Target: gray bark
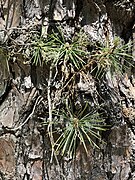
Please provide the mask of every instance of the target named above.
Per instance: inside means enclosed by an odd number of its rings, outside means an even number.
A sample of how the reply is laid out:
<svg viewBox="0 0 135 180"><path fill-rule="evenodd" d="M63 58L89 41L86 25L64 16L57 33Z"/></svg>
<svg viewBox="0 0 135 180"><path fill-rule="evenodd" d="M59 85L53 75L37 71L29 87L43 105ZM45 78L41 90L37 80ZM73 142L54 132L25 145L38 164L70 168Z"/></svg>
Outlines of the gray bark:
<svg viewBox="0 0 135 180"><path fill-rule="evenodd" d="M81 144L77 145L76 155L76 159L68 159L58 156L58 164L54 157L51 163L51 145L45 128L42 123L42 118L47 119L47 113L49 109L47 97L47 84L49 80L49 66L38 67L25 62L29 61L26 56L19 52L32 37L39 32L44 36L58 25L62 25L66 33L70 35L81 27L88 34L90 41L103 43L108 37L112 42L115 36L119 36L123 42L133 41L132 53L135 58L135 2L132 0L79 0L15 0L1 0L0 11L0 110L0 179L13 180L43 180L47 179L88 180L131 180L135 179L135 129L134 125L135 113L135 88L134 69L131 67L129 71L119 77L116 75L112 78L106 73L106 79L97 85L93 78L88 74L87 79L81 74L79 74L79 80L76 82L74 92L69 87L68 92L65 88L61 93L58 88L51 89L51 100L54 106L58 107L62 100L73 93L73 97L75 104L80 106L86 102L90 105L99 105L103 104L103 111L106 116L106 123L111 126L102 134L102 138L106 143L101 145L101 150L89 146L87 156ZM59 86L63 78L60 74L55 85ZM7 60L10 54L10 61Z"/></svg>

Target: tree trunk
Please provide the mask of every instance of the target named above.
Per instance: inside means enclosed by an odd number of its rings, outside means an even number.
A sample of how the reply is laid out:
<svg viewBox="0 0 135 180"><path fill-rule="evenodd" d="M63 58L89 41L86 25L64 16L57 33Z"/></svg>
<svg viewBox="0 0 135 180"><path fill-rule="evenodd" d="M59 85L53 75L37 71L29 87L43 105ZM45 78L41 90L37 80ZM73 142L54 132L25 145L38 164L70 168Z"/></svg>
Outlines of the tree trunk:
<svg viewBox="0 0 135 180"><path fill-rule="evenodd" d="M0 180L44 180L55 179L59 180L64 179L71 180L75 179L82 180L131 180L135 179L135 121L135 90L134 67L130 65L130 67L119 75L115 72L112 77L108 71L102 80L100 80L93 77L88 68L84 75L82 71L78 71L75 75L66 73L59 69L60 65L52 70L51 64L36 65L31 62L33 49L30 49L35 37L46 37L53 32L57 32L58 27L62 27L64 32L68 38L71 37L82 28L95 49L97 44L102 44L105 42L112 43L115 37L120 37L122 43L134 42L131 50L133 57L132 63L134 66L135 52L135 2L131 0L62 0L1 0L0 11L0 40L1 44L0 49L0 123ZM60 111L63 107L63 102L70 99L76 110L87 102L89 107L100 107L101 114L103 114L107 128L101 135L102 139L105 143L95 140L100 149L87 144L88 153L86 153L82 143L78 143L76 147L76 154L74 158L68 158L56 153L51 146L53 142L58 135L55 131L52 136L49 130L52 126L46 127L44 122L53 119L52 110Z"/></svg>

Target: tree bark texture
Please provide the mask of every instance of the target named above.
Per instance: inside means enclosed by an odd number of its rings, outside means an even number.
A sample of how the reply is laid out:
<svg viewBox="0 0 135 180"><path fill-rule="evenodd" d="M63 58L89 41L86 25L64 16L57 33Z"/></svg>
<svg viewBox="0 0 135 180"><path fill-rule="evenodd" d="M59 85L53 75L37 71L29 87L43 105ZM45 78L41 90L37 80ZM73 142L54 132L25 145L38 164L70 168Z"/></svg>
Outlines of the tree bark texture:
<svg viewBox="0 0 135 180"><path fill-rule="evenodd" d="M106 78L103 82L96 83L90 74L87 74L87 78L80 73L77 78L74 90L70 88L70 82L68 89L59 90L59 88L51 87L50 96L53 106L60 108L59 105L63 98L73 94L72 102L79 106L87 101L92 107L92 104L103 104L104 113L106 114L106 123L110 125L107 131L103 132L102 137L105 142L99 150L89 146L87 156L81 144L77 145L76 156L74 160L65 158L58 156L57 162L55 158L51 161L51 145L45 128L42 124L41 119L47 119L46 115L49 110L49 106L47 96L47 89L49 78L49 66L45 65L40 67L27 63L28 58L18 51L25 46L28 41L34 34L39 33L46 37L49 32L55 29L57 25L62 25L66 34L71 34L81 28L88 34L90 41L103 43L108 37L112 41L115 36L120 37L123 42L133 41L132 53L135 59L135 0L1 0L0 3L0 67L0 180L59 180L63 179L72 180L135 180L135 86L134 67L119 77L116 75L111 78L109 74L106 74ZM59 74L55 83L59 87L59 82L63 82L63 88L66 78ZM10 60L7 61L9 54L6 52L10 52Z"/></svg>

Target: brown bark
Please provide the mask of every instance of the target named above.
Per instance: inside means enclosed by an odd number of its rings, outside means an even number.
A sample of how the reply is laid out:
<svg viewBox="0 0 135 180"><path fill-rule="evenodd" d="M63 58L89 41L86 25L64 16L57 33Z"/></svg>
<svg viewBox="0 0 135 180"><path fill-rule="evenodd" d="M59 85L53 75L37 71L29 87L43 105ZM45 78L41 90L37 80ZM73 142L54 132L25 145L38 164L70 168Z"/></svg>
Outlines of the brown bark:
<svg viewBox="0 0 135 180"><path fill-rule="evenodd" d="M49 66L38 67L27 63L29 59L21 53L20 49L24 47L31 37L40 32L44 36L58 25L61 24L69 35L75 32L78 28L82 27L89 37L92 42L102 42L108 38L112 41L115 35L119 36L124 42L134 41L135 5L135 1L120 0L114 1L110 0L86 0L82 1L76 0L45 0L27 0L23 1L19 0L2 0L0 11L0 39L1 43L0 52L0 134L0 179L13 180L32 180L59 179L102 180L133 180L135 177L135 157L134 153L135 149L135 129L134 125L135 109L135 101L134 70L132 69L119 77L115 76L111 79L109 74L104 81L97 84L91 76L85 78L80 74L77 82L75 82L75 86L80 88L78 92L75 87L74 92L70 89L60 91L56 88L51 87L51 102L60 109L59 105L65 96L73 93L76 104L80 104L87 101L91 104L103 105L103 111L106 115L106 123L111 126L102 134L102 138L106 143L101 145L101 150L88 146L88 153L87 156L81 144L77 145L76 155L76 159L69 159L58 156L58 163L55 158L50 163L51 155L51 144L45 128L42 123L42 118L47 119L48 108L47 89L49 73ZM58 87L62 79L61 73L57 78L56 84ZM7 52L11 56L8 64L5 58L8 58ZM133 44L133 56L134 54L135 44Z"/></svg>

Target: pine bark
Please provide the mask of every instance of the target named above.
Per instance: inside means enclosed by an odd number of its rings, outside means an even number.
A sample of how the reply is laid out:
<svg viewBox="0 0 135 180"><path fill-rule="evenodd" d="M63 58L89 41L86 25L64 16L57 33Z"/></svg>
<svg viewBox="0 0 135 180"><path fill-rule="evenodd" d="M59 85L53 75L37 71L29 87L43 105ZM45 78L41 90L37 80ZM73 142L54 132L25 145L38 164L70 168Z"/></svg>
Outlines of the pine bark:
<svg viewBox="0 0 135 180"><path fill-rule="evenodd" d="M79 92L75 87L74 92L70 91L70 87L59 92L56 87L52 87L48 85L50 69L49 65L45 65L41 67L36 66L27 62L29 61L25 55L19 52L25 47L25 43L37 33L45 36L58 26L62 26L67 33L71 34L81 28L88 34L90 41L98 43L102 43L109 38L111 42L116 35L125 43L133 41L132 54L135 59L135 2L131 0L62 0L1 0L0 9L0 137L0 180L49 180L53 179L82 180L131 180L135 179L135 112L135 88L134 67L132 67L126 72L119 77L116 75L112 78L108 75L103 82L96 83L90 75L87 80L80 75L75 85L77 87L79 82L80 87ZM47 93L48 93L46 86L51 88L50 94L51 102L60 109L59 104L63 98L73 93L73 100L75 104L81 104L87 101L91 104L103 105L104 112L106 116L106 122L109 126L108 130L102 134L102 138L106 143L102 144L100 150L89 146L87 155L81 144L77 146L76 155L75 159L67 159L60 156L56 159L51 160L51 144L45 128L42 123L41 119L46 119L49 108ZM58 75L58 81L63 80L61 75ZM10 61L6 60L10 57Z"/></svg>

